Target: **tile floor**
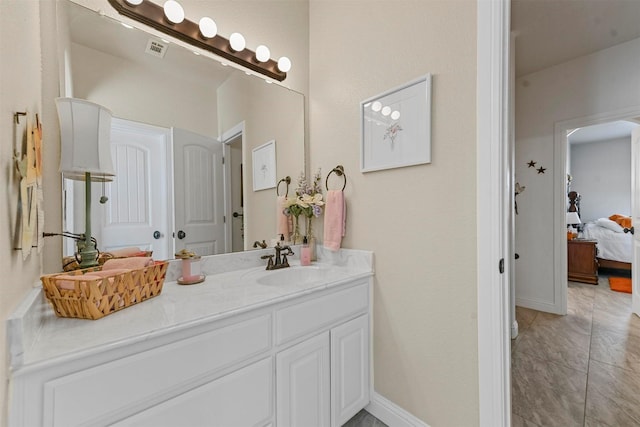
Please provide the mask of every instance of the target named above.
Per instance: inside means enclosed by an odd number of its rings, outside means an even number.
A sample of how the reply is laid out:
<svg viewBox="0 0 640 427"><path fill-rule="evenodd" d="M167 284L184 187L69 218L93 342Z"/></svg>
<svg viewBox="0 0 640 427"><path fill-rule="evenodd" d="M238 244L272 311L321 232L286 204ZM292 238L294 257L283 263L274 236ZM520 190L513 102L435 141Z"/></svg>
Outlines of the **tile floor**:
<svg viewBox="0 0 640 427"><path fill-rule="evenodd" d="M519 307L515 308L520 334L512 343L512 427L568 427L573 426L596 427L610 426L615 427L640 426L640 318L631 312L631 295L610 290L607 276L600 276L598 286L569 282L568 297L568 314L564 317Z"/></svg>
<svg viewBox="0 0 640 427"><path fill-rule="evenodd" d="M341 427L388 427L388 426L369 413L363 409L354 416Z"/></svg>

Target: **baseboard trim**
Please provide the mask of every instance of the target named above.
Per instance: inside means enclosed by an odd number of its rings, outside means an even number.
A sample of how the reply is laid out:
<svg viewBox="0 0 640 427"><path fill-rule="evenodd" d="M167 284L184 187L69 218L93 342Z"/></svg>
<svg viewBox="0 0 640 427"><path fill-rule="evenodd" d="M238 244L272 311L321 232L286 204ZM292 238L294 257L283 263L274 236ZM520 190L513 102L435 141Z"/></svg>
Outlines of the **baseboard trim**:
<svg viewBox="0 0 640 427"><path fill-rule="evenodd" d="M430 427L430 426L394 403L375 392L372 395L370 403L365 409L381 421L391 427Z"/></svg>
<svg viewBox="0 0 640 427"><path fill-rule="evenodd" d="M516 298L516 306L527 308L539 311L557 314L561 314L558 307L555 305L547 302L543 302L535 300L520 298Z"/></svg>

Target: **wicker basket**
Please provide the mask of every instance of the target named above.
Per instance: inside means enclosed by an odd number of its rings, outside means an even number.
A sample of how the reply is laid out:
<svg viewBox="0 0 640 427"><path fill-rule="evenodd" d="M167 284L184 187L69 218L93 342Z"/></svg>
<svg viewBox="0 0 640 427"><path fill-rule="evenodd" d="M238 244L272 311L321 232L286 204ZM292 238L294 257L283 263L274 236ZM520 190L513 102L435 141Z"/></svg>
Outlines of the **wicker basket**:
<svg viewBox="0 0 640 427"><path fill-rule="evenodd" d="M161 293L168 265L168 261L162 261L145 268L124 272L108 277L74 281L74 289L65 289L58 277L62 275L80 275L94 271L100 270L100 266L67 273L61 273L42 276L41 279L45 295L52 305L56 314L60 317L82 318L95 320L153 297Z"/></svg>

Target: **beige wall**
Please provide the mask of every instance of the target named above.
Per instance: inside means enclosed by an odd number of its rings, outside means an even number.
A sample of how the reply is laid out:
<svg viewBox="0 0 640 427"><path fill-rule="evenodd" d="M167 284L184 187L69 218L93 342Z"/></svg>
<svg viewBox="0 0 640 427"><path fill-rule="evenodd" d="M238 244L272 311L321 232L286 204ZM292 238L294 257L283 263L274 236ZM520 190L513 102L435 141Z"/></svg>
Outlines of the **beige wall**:
<svg viewBox="0 0 640 427"><path fill-rule="evenodd" d="M128 60L107 54L76 43L71 43L71 65L74 97L90 100L109 108L116 117L164 127L177 127L214 138L218 135L216 119L217 107L215 100L215 89L198 79L190 79L187 72L181 77L163 72L161 67L151 69Z"/></svg>
<svg viewBox="0 0 640 427"><path fill-rule="evenodd" d="M245 132L243 136L244 212L246 221L244 232L246 249L250 249L253 242L276 238L276 192L274 188L253 192L252 166L252 150L257 147L272 140L276 140L276 182L287 175L292 178L291 195L298 175L304 168L304 99L302 95L262 81L242 74L236 74L219 87L218 94L219 105L228 105L234 108L219 108L219 132L224 133L240 123L245 122ZM286 191L283 184L280 191Z"/></svg>
<svg viewBox="0 0 640 427"><path fill-rule="evenodd" d="M310 148L311 170L321 166L325 174L337 164L343 164L349 181L345 192L348 201L347 233L342 247L367 249L375 251L374 322L374 362L376 391L432 426L471 426L479 423L476 300L476 211L475 206L476 148L476 2L472 0L420 0L374 1L310 0ZM363 174L359 170L359 102L428 72L433 73L432 128L432 164Z"/></svg>
<svg viewBox="0 0 640 427"><path fill-rule="evenodd" d="M0 338L3 350L6 339L4 321L44 271L52 271L60 265L61 242L59 238L48 238L41 254L33 253L23 262L20 252L12 250L18 199L19 183L15 174L12 159L15 138L12 117L14 112L27 110L32 114L38 112L43 123L44 185L45 230L57 231L60 226L60 184L57 171L59 159L58 129L53 97L57 95L57 65L55 59L55 37L40 37L41 32L55 35L55 3L50 1L1 0L0 5L0 94L0 113L3 118L0 122L0 155L2 172L0 176L0 197L4 210L0 217L1 236L0 253L0 269L2 276L0 294L0 317L3 321L3 326L0 330ZM1 426L6 424L8 379L6 351L2 351L0 370ZM19 136L25 127L19 126Z"/></svg>

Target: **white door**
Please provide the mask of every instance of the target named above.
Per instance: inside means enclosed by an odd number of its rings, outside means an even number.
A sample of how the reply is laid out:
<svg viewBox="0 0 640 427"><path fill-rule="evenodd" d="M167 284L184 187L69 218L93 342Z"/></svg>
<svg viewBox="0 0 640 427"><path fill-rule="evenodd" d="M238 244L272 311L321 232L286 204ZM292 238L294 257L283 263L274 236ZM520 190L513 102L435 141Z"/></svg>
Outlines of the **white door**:
<svg viewBox="0 0 640 427"><path fill-rule="evenodd" d="M631 169L632 181L631 185L632 221L633 226L640 224L640 196L637 191L640 191L640 127L636 127L632 133L632 143L631 154L632 162ZM638 271L640 267L640 234L634 234L633 239L632 279L632 309L635 314L640 316L640 290L638 287L640 277Z"/></svg>
<svg viewBox="0 0 640 427"><path fill-rule="evenodd" d="M369 403L369 315L363 315L331 330L331 410L333 427L340 427Z"/></svg>
<svg viewBox="0 0 640 427"><path fill-rule="evenodd" d="M105 251L127 247L139 247L145 250L152 250L155 259L167 259L173 255L170 221L171 198L166 196L171 192L168 153L169 129L115 118L112 121L111 140L112 156L116 175L113 181L104 185L104 192L108 199L104 204L99 203L103 190L102 184L94 183L92 187L92 214L93 234L97 239L100 250ZM84 205L84 196L81 201ZM76 199L76 204L81 200Z"/></svg>
<svg viewBox="0 0 640 427"><path fill-rule="evenodd" d="M211 255L225 252L224 199L223 144L214 139L181 129L173 128L174 159L175 217L175 245L176 251L187 249L195 252L200 255Z"/></svg>
<svg viewBox="0 0 640 427"><path fill-rule="evenodd" d="M276 399L277 405L276 412L277 426L282 427L325 427L330 425L330 369L329 332L325 332L281 352L276 355Z"/></svg>

